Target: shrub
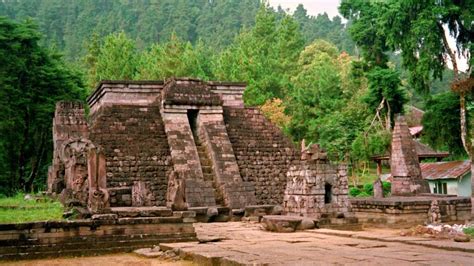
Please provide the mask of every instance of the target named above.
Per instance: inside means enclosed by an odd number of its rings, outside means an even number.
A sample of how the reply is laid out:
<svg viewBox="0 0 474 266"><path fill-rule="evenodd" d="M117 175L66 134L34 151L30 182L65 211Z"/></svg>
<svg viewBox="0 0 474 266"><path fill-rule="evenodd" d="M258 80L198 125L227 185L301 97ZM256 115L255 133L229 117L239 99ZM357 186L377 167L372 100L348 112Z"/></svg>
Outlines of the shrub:
<svg viewBox="0 0 474 266"><path fill-rule="evenodd" d="M466 235L468 235L472 238L474 238L474 227L467 227L469 228L464 228L463 231Z"/></svg>
<svg viewBox="0 0 474 266"><path fill-rule="evenodd" d="M357 197L371 197L372 195L366 192L367 191L363 191L356 196Z"/></svg>
<svg viewBox="0 0 474 266"><path fill-rule="evenodd" d="M382 181L383 191L384 196L389 196L391 192L391 184L390 182Z"/></svg>
<svg viewBox="0 0 474 266"><path fill-rule="evenodd" d="M361 193L362 192L359 188L355 187L351 187L349 190L349 196L354 197L355 197Z"/></svg>

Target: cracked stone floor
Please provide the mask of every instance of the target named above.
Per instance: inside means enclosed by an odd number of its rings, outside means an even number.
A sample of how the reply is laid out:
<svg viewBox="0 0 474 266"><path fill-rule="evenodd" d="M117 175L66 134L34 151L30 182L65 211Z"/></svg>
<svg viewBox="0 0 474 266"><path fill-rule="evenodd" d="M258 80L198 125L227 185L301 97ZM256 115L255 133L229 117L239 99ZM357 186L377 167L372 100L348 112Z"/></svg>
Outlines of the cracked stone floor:
<svg viewBox="0 0 474 266"><path fill-rule="evenodd" d="M438 248L432 248L414 244L403 243L394 230L366 231L361 232L362 235L376 237L380 236L380 240L370 240L351 237L351 233L357 236L358 232L348 233L344 236L329 235L330 231L325 229L318 232L318 229L301 232L289 233L274 233L261 230L259 224L231 222L229 223L219 223L195 224L196 231L200 239L224 238L220 241L203 243L185 243L163 244L167 247L178 249L182 257L193 260L196 264L218 264L287 265L314 265L339 264L348 265L352 264L363 265L399 265L412 264L435 265L474 265L474 254L472 249L468 252L458 251L450 251L448 247L463 244L473 248L473 243L455 243L451 240L444 240L445 245ZM428 241L441 242L436 240L424 239ZM391 240L390 233L392 237L395 241Z"/></svg>

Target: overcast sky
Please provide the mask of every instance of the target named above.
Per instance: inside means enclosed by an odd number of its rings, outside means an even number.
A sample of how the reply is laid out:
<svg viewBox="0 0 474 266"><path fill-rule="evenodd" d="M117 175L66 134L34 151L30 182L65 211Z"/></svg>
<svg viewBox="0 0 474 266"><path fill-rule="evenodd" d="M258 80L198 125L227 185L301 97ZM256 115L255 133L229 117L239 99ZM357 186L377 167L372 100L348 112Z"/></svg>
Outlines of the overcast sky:
<svg viewBox="0 0 474 266"><path fill-rule="evenodd" d="M308 14L315 16L320 13L326 12L329 16L331 18L337 15L339 15L338 8L340 1L338 0L269 0L270 5L276 9L279 5L284 9L289 9L292 13L300 3L304 5L305 8L308 12Z"/></svg>

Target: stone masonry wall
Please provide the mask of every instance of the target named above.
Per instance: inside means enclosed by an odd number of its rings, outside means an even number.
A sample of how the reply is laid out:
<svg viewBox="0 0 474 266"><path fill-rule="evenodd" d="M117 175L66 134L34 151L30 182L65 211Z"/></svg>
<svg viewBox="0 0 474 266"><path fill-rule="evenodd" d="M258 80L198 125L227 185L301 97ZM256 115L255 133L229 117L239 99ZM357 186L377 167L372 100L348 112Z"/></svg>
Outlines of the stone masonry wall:
<svg viewBox="0 0 474 266"><path fill-rule="evenodd" d="M174 242L196 241L196 236L193 225L184 218L176 217L149 217L131 218L127 217L114 220L91 220L55 221L35 222L15 224L0 224L0 260L8 260L42 258L49 257L95 255L102 253L125 252L130 252L136 249L150 247L159 243Z"/></svg>
<svg viewBox="0 0 474 266"><path fill-rule="evenodd" d="M348 189L346 165L336 165L324 160L305 160L297 163L291 166L288 172L287 186L285 193L283 206L286 213L290 215L300 215L321 218L322 216L333 217L347 217L350 211L350 203L348 197ZM328 185L331 187L329 202L325 203L325 192Z"/></svg>
<svg viewBox="0 0 474 266"><path fill-rule="evenodd" d="M129 206L133 204L131 192L133 187L139 185L146 188L151 192L147 205L165 206L166 202L166 194L169 174L172 168L169 148L158 105L143 106L125 105L114 105L101 108L95 115L90 130L90 137L93 142L103 147L106 156L107 176L107 186L110 192L111 206Z"/></svg>
<svg viewBox="0 0 474 266"><path fill-rule="evenodd" d="M287 137L283 135L282 131L265 118L261 112L255 108L224 108L224 117L228 135L234 151L243 181L248 181L254 184L256 192L257 204L282 204L286 183L286 173L292 161L299 157L299 152Z"/></svg>
<svg viewBox="0 0 474 266"><path fill-rule="evenodd" d="M389 198L375 199L369 198L351 199L352 210L360 222L371 224L371 226L408 228L415 225L424 224L428 221L430 206L433 200L438 200L441 217L441 222L446 223L463 223L471 218L471 203L469 197L387 197Z"/></svg>

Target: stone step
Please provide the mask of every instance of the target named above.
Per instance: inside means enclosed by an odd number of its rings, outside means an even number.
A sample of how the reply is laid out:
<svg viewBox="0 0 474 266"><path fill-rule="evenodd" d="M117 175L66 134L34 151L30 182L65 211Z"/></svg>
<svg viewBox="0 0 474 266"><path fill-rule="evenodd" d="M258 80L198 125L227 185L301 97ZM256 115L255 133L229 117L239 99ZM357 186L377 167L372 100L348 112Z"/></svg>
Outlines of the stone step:
<svg viewBox="0 0 474 266"><path fill-rule="evenodd" d="M202 165L202 170L204 174L211 174L213 173L212 168L212 166L208 165Z"/></svg>
<svg viewBox="0 0 474 266"><path fill-rule="evenodd" d="M214 176L213 174L205 173L202 175L204 176L204 180L207 181L214 181Z"/></svg>

